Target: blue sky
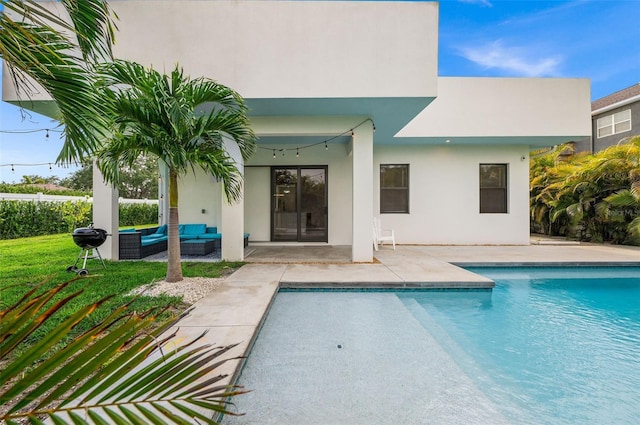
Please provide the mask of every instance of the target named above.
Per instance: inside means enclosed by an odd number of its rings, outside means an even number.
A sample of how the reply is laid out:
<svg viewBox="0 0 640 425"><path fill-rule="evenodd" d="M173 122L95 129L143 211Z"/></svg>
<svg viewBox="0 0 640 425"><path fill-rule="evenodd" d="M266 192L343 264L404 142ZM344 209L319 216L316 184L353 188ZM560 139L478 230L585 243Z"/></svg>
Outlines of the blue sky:
<svg viewBox="0 0 640 425"><path fill-rule="evenodd" d="M445 0L440 2L439 63L439 76L530 77L577 77L590 79L592 100L640 82L640 0L571 0L567 1L489 0ZM62 145L57 133L51 132L47 139L44 131L30 134L14 134L0 133L0 164L41 163L54 162ZM54 128L55 124L48 118L37 115L23 116L18 108L2 102L0 106L0 131ZM76 168L59 168L54 165L52 171L46 165L35 167L16 166L13 173L9 167L0 167L0 181L19 181L23 175L30 174L66 176Z"/></svg>

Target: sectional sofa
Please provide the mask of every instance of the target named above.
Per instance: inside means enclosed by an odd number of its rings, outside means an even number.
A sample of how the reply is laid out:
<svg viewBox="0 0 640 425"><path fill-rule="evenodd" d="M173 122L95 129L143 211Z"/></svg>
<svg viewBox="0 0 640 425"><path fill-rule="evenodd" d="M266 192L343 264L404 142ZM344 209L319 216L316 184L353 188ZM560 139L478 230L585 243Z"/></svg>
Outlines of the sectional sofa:
<svg viewBox="0 0 640 425"><path fill-rule="evenodd" d="M120 230L119 235L119 259L140 259L167 250L167 225L163 225L158 227L142 229L128 229ZM182 224L178 226L181 246L188 246L192 241L194 246L199 243L194 241L213 241L213 249L220 251L222 235L217 232L217 227L207 227L206 224ZM248 245L249 233L244 233L244 247Z"/></svg>

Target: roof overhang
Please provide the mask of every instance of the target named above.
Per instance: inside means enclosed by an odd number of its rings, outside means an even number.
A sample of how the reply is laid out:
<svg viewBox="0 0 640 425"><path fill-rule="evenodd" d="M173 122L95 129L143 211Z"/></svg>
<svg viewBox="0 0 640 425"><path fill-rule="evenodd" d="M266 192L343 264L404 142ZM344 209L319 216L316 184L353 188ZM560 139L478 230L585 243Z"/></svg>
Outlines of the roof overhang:
<svg viewBox="0 0 640 425"><path fill-rule="evenodd" d="M250 111L250 116L257 117L307 117L340 116L363 116L371 118L375 122L376 131L374 135L374 143L381 144L390 139L414 117L434 100L433 96L421 98L415 97L413 98L358 98L304 99L248 99L247 101ZM259 143L293 143L300 144L301 137L313 137L313 135L300 135L283 136L278 138L272 136L260 138ZM331 136L331 133L317 136ZM343 130L348 131L349 127Z"/></svg>
<svg viewBox="0 0 640 425"><path fill-rule="evenodd" d="M448 144L464 144L491 145L522 144L534 146L550 146L587 137L591 134L590 103L590 83L588 79L528 78L476 78L442 77L438 79L438 97L388 143L407 144Z"/></svg>

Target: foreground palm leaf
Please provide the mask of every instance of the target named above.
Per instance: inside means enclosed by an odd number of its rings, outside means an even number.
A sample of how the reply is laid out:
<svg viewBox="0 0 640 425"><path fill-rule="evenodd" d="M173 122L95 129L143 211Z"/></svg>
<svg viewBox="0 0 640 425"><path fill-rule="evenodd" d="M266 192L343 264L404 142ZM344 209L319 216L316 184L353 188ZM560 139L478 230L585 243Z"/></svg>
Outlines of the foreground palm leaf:
<svg viewBox="0 0 640 425"><path fill-rule="evenodd" d="M120 424L152 423L157 424L173 423L182 424L199 423L216 424L215 415L232 413L227 411L228 397L243 393L238 387L220 384L228 375L215 374L216 369L226 362L237 358L221 358L236 345L221 347L195 344L204 334L185 344L176 346L172 340L176 333L165 334L187 312L174 321L168 321L148 332L157 317L151 312L140 314L130 311L128 304L115 309L106 319L58 350L54 347L64 342L71 330L109 298L80 309L65 320L43 338L16 355L15 350L48 319L70 301L80 294L81 290L54 301L73 280L41 293L35 287L14 305L0 312L0 407L0 420L10 425L26 419L32 423L40 423L45 417L57 424L100 424L112 422Z"/></svg>
<svg viewBox="0 0 640 425"><path fill-rule="evenodd" d="M58 158L59 163L80 159L94 150L109 126L94 86L94 75L91 68L96 61L111 58L111 48L115 26L112 21L115 17L104 0L64 0L60 2L69 18L61 17L52 11L58 8L47 8L40 2L33 0L0 0L0 56L8 67L9 73L19 94L25 96L24 105L29 108L29 98L40 90L39 85L54 98L59 114L53 117L63 123L66 137L63 149Z"/></svg>
<svg viewBox="0 0 640 425"><path fill-rule="evenodd" d="M115 114L115 128L98 153L97 163L106 181L117 185L120 181L120 169L133 166L141 155L154 155L169 169L168 267L166 281L175 282L183 279L180 263L180 247L178 233L178 177L197 167L222 182L228 201L235 201L241 197L242 177L235 161L228 153L226 142L236 143L243 160L247 160L255 151L255 136L250 127L244 99L233 90L210 79L202 78L191 79L183 75L182 69L178 66L167 76L136 63L124 61L116 61L100 67L102 78L100 86L106 103Z"/></svg>

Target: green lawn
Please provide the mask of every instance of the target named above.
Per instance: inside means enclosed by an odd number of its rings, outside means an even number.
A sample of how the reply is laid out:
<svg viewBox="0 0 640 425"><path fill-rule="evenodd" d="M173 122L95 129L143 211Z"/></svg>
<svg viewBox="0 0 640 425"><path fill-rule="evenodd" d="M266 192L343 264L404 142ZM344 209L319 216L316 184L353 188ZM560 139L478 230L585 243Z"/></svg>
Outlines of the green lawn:
<svg viewBox="0 0 640 425"><path fill-rule="evenodd" d="M55 317L40 330L47 333L63 317L70 314L78 308L96 301L109 295L116 295L76 328L75 332L81 332L102 319L115 307L132 301L134 297L125 295L133 288L159 280L163 280L166 273L166 263L160 262L128 261L116 262L106 261L107 270L103 269L99 260L89 260L86 265L90 272L90 276L77 278L76 274L67 272L66 268L74 263L80 251L69 234L62 234L0 241L0 311L16 302L22 295L35 286L45 281L42 290L72 279L77 280L66 288L65 295L82 289L82 294L67 305L60 313L59 319ZM239 267L244 263L205 263L183 262L183 273L185 277L218 277L223 273ZM138 311L145 311L152 308L168 308L170 312L177 313L186 308L180 297L157 297L141 296L133 301L132 308Z"/></svg>

